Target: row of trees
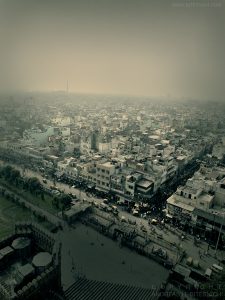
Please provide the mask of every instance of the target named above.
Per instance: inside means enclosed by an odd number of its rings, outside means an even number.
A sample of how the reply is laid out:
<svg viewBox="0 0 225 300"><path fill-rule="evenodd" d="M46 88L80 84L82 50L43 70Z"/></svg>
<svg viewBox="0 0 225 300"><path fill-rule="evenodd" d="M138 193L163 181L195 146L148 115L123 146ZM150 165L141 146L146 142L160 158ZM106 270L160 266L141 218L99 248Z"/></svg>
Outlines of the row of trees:
<svg viewBox="0 0 225 300"><path fill-rule="evenodd" d="M57 196L54 197L52 201L52 205L56 207L57 209L61 208L63 212L67 207L70 207L71 203L71 196L70 196L66 194L62 193L61 195Z"/></svg>
<svg viewBox="0 0 225 300"><path fill-rule="evenodd" d="M31 192L32 194L41 195L43 194L43 187L38 178L34 177L26 178L21 176L21 175L20 171L16 169L9 165L5 166L0 169L0 177L10 184L17 186L15 187L20 187Z"/></svg>
<svg viewBox="0 0 225 300"><path fill-rule="evenodd" d="M46 200L44 196L45 194L43 186L40 182L38 178L34 177L26 177L28 178L21 176L21 175L20 171L16 169L9 165L5 166L0 169L0 178L2 178L8 183L11 185L15 185L17 188L21 188L37 196L40 195L42 200ZM54 197L52 201L52 205L56 207L57 209L61 209L63 210L70 206L71 202L71 197L66 194L62 193L59 195Z"/></svg>

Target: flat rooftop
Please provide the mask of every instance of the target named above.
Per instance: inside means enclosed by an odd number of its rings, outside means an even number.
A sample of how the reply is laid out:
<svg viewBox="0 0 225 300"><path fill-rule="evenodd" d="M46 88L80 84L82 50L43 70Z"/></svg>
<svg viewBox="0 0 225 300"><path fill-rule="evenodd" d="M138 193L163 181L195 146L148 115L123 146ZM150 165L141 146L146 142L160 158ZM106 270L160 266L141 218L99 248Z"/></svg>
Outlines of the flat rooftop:
<svg viewBox="0 0 225 300"><path fill-rule="evenodd" d="M137 186L145 188L145 189L151 187L153 183L152 181L145 179L141 179L137 184Z"/></svg>
<svg viewBox="0 0 225 300"><path fill-rule="evenodd" d="M167 204L173 205L181 208L190 212L192 212L195 208L195 207L184 203L174 198L173 195L171 197L167 199Z"/></svg>

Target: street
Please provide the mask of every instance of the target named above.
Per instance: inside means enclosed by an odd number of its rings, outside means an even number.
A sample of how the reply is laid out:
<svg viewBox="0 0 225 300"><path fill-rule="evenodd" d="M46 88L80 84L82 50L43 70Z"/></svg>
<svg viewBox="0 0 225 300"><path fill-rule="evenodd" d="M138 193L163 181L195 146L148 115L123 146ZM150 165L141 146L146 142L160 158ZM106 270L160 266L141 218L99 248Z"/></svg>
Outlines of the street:
<svg viewBox="0 0 225 300"><path fill-rule="evenodd" d="M172 226L167 224L163 227L159 228L159 225L149 225L148 220L133 215L124 210L124 207L118 206L118 217L120 218L123 216L128 223L128 220L135 221L137 226L140 231L144 227L147 235L153 235L169 243L176 245L179 250L185 249L187 256L190 256L194 259L199 260L202 267L205 268L210 267L214 263L218 263L218 260L222 260L224 258L223 251L217 250L217 254L215 258L215 250L208 247L207 243L203 241L200 242L200 245L194 245L194 236L189 234L185 233L185 237L182 241L181 237L183 234L181 230ZM57 188L65 193L71 193L76 195L77 199L86 201L90 202L94 202L99 204L103 202L103 199L98 198L91 195L87 195L87 193L77 188L72 187L66 184L48 179L46 183L43 182L44 177L39 173L32 170L26 169L25 170L21 167L12 163L11 165L21 171L21 174L28 177L37 177L43 185L49 188L55 183L55 185ZM0 161L0 164L7 164L2 161Z"/></svg>

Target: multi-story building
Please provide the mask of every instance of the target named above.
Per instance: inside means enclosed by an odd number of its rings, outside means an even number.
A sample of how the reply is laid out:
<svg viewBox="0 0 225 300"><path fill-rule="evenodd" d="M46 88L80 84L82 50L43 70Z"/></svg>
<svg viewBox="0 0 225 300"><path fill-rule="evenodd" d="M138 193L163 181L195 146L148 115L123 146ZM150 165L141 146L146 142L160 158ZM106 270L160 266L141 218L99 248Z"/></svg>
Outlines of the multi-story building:
<svg viewBox="0 0 225 300"><path fill-rule="evenodd" d="M178 188L176 192L172 196L167 199L167 203L166 210L167 216L173 218L182 223L189 220L189 225L191 225L198 229L201 233L201 235L205 235L210 231L211 236L213 231L218 231L214 236L218 236L218 232L225 233L225 219L224 221L225 213L225 169L217 167L213 169L202 167L199 171L195 173L193 177L187 181L186 185Z"/></svg>
<svg viewBox="0 0 225 300"><path fill-rule="evenodd" d="M96 166L96 186L101 188L105 190L109 190L111 185L111 176L115 174L116 173L116 169L118 169L118 166L109 161L108 161L104 163L98 163Z"/></svg>

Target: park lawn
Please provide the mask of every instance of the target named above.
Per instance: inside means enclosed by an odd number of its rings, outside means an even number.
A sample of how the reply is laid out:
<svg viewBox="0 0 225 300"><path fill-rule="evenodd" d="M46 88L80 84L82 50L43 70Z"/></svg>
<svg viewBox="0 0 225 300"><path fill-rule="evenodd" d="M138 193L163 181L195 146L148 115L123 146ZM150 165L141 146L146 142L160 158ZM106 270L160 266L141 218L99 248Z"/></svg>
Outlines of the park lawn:
<svg viewBox="0 0 225 300"><path fill-rule="evenodd" d="M53 197L45 193L44 196L44 200L42 200L40 195L37 195L39 196L33 194L28 191L19 188L14 185L11 185L6 181L2 179L1 180L1 181L7 188L13 192L15 192L17 195L22 197L29 202L49 212L49 213L56 214L62 210L60 208L58 209L54 206L52 204Z"/></svg>
<svg viewBox="0 0 225 300"><path fill-rule="evenodd" d="M0 239L1 239L10 234L14 232L14 227L16 222L28 222L32 221L38 223L44 227L50 231L53 227L49 222L45 221L41 221L28 210L27 208L19 206L18 204L14 203L11 201L0 195Z"/></svg>

